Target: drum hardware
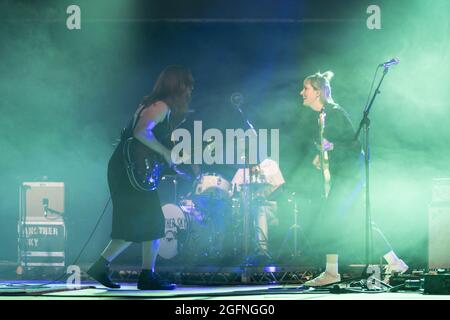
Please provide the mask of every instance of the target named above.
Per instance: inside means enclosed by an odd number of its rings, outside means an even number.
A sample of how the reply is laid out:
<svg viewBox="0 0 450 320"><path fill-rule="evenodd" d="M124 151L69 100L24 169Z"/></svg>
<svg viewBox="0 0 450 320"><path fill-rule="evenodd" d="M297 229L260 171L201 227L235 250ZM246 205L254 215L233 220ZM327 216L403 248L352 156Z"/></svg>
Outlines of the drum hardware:
<svg viewBox="0 0 450 320"><path fill-rule="evenodd" d="M262 211L266 210L267 204L276 191L281 190L280 186L282 186L285 182L278 165L276 161L267 158L257 165L250 165L247 163L242 167L238 169L232 180L233 187L241 193L241 197L243 217L243 251L248 264L252 259L250 252L255 250L267 253L267 242L268 234L267 218ZM250 239L249 235L254 237Z"/></svg>
<svg viewBox="0 0 450 320"><path fill-rule="evenodd" d="M292 192L289 196L287 200L292 206L292 211L294 220L292 225L289 227L287 232L284 238L280 248L277 256L277 260L280 258L289 240L292 239L293 243L292 248L290 255L291 258L297 258L301 256L298 244L299 238L299 232L300 228L299 219L299 213L298 202L296 192Z"/></svg>
<svg viewBox="0 0 450 320"><path fill-rule="evenodd" d="M239 198L232 198L232 204L233 216L238 227L241 231L238 238L243 240L240 244L243 263L248 266L254 265L257 260L264 256L269 259L271 259L268 248L268 226L266 218L266 212L268 203L265 198L265 196L261 191L267 189L267 183L252 183L240 184Z"/></svg>
<svg viewBox="0 0 450 320"><path fill-rule="evenodd" d="M174 203L177 203L178 199L178 183L177 176L175 175L164 175L161 179L161 181L170 181L173 185L173 190L174 194L173 195L173 199Z"/></svg>
<svg viewBox="0 0 450 320"><path fill-rule="evenodd" d="M248 257L250 246L249 241L249 237L251 209L253 197L252 192L252 187L242 189L242 199L243 221L243 252L245 261L245 265L250 265ZM237 151L237 158L243 160L243 168L239 169L234 178L234 184L238 185L244 183L253 182L252 177L252 172L249 161L250 151L246 148L246 144L243 144L243 149ZM241 94L236 94L231 100L237 111L239 111L243 121L247 124L248 128L253 134L257 136L256 130L244 113L240 106L243 102L243 99L237 99L235 98ZM249 278L248 270L245 267L242 276L242 280L245 284ZM240 176L243 178L240 183L236 181L236 176ZM240 171L242 174L238 175Z"/></svg>
<svg viewBox="0 0 450 320"><path fill-rule="evenodd" d="M263 200L264 201L270 194L272 185L266 182L255 182L251 183L245 183L240 186L245 190L248 189L248 192L251 192L252 198L254 200L259 201Z"/></svg>
<svg viewBox="0 0 450 320"><path fill-rule="evenodd" d="M268 202L277 202L268 200L274 186L265 180L263 175L248 176L247 182L239 185L230 183L218 173L205 173L200 175L192 186L192 191L185 195L179 195L177 191L177 180L172 176L163 177L175 191L172 202L166 203L163 207L163 211L166 221L166 233L161 242L159 253L159 258L169 263L181 261L185 263L213 263L220 259L227 262L234 261L254 266L255 259L263 253L270 258L268 242L268 223L267 218ZM293 228L298 225L296 220L288 233L297 238L297 230ZM299 248L295 247L293 251L297 254Z"/></svg>

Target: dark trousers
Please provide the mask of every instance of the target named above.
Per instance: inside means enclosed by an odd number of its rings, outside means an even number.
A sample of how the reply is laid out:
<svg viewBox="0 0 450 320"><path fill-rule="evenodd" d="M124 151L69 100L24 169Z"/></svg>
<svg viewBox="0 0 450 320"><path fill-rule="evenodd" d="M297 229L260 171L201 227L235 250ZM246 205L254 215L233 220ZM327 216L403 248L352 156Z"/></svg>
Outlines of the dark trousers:
<svg viewBox="0 0 450 320"><path fill-rule="evenodd" d="M328 197L322 201L317 217L311 231L311 237L315 243L314 248L315 253L323 257L324 254L339 254L341 261L351 260L354 263L359 263L363 257L364 241L364 213L362 204L363 196L363 182L357 178L347 178L334 176Z"/></svg>

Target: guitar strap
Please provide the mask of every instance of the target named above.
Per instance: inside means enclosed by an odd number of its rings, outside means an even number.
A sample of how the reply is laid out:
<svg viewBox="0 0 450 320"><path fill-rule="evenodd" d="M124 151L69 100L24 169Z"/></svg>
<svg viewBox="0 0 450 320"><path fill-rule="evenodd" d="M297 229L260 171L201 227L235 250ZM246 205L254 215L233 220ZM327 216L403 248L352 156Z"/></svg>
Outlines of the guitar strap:
<svg viewBox="0 0 450 320"><path fill-rule="evenodd" d="M143 106L141 103L140 108L134 115L132 119L130 129L132 133L140 117L142 112L147 108L151 106L151 104L146 106ZM164 120L168 122L166 123L170 123L170 119L169 119L171 112L170 107L169 110Z"/></svg>
<svg viewBox="0 0 450 320"><path fill-rule="evenodd" d="M321 111L318 120L319 127L320 151L319 155L320 157L320 165L322 173L323 191L323 197L327 199L330 189L330 176L328 158L328 154L324 147L324 136L326 117L325 106Z"/></svg>
<svg viewBox="0 0 450 320"><path fill-rule="evenodd" d="M139 119L142 112L142 111L146 109L146 106L143 106L141 103L140 108L140 110L134 114L132 121L131 130L133 131L137 123L138 118Z"/></svg>

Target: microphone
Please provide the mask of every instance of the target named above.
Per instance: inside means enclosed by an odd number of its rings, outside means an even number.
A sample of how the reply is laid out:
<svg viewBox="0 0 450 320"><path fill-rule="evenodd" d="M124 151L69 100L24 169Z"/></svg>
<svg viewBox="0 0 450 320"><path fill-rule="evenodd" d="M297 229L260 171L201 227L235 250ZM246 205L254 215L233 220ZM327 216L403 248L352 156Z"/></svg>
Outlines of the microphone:
<svg viewBox="0 0 450 320"><path fill-rule="evenodd" d="M232 104L237 107L239 107L243 102L243 96L240 92L236 92L232 94L230 99Z"/></svg>
<svg viewBox="0 0 450 320"><path fill-rule="evenodd" d="M47 217L48 213L48 206L49 202L48 198L43 198L42 201L43 206L44 210L44 217Z"/></svg>
<svg viewBox="0 0 450 320"><path fill-rule="evenodd" d="M390 67L393 65L399 64L399 62L400 62L398 58L394 58L390 60L380 64L379 63L379 67L389 68Z"/></svg>

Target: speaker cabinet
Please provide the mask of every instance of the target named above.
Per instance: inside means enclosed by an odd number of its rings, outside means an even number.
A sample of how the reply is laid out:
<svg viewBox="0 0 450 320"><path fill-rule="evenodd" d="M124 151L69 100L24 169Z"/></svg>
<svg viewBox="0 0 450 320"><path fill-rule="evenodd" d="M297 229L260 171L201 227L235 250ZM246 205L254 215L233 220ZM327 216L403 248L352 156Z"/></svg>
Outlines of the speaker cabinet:
<svg viewBox="0 0 450 320"><path fill-rule="evenodd" d="M429 206L429 232L428 261L429 269L436 269L441 268L446 269L450 269L450 203L446 206Z"/></svg>
<svg viewBox="0 0 450 320"><path fill-rule="evenodd" d="M19 200L20 208L18 226L18 258L19 266L27 272L35 269L44 270L52 270L65 266L65 251L66 231L64 221L64 182L23 182L20 188L20 193Z"/></svg>
<svg viewBox="0 0 450 320"><path fill-rule="evenodd" d="M21 233L19 236L19 253L19 261L21 266L25 268L44 267L65 267L65 246L66 234L64 222L57 222L53 221L49 222L33 221L29 220L26 222L19 223L19 229Z"/></svg>

